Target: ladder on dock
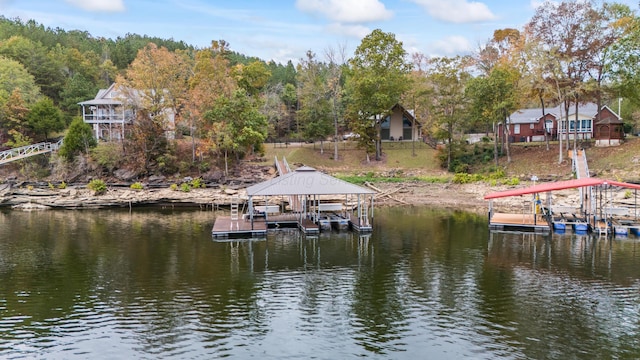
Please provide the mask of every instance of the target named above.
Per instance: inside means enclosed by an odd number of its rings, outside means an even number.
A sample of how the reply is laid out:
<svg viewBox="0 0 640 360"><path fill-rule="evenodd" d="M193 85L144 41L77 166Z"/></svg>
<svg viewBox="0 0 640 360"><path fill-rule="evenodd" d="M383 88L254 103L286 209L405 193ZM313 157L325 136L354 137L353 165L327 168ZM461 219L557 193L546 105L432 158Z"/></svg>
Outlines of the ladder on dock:
<svg viewBox="0 0 640 360"><path fill-rule="evenodd" d="M237 196L234 196L231 201L230 208L230 216L231 220L230 225L230 230L231 228L232 230L235 223L236 229L240 226L238 224L239 218L239 200Z"/></svg>
<svg viewBox="0 0 640 360"><path fill-rule="evenodd" d="M0 165L34 156L51 152L59 150L63 143L63 139L55 143L51 142L44 142L25 146L11 149L0 152Z"/></svg>

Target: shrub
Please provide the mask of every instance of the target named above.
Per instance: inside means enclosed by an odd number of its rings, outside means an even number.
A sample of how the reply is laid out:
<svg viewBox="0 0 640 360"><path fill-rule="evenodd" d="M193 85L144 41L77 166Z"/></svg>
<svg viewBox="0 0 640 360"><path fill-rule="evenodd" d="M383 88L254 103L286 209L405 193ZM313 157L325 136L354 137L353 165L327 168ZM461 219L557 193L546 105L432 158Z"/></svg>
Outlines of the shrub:
<svg viewBox="0 0 640 360"><path fill-rule="evenodd" d="M59 188L57 189L66 189L67 185L63 180L57 187Z"/></svg>
<svg viewBox="0 0 640 360"><path fill-rule="evenodd" d="M505 184L508 185L515 186L520 184L520 180L516 177L512 177L512 178L506 181Z"/></svg>
<svg viewBox="0 0 640 360"><path fill-rule="evenodd" d="M632 191L630 190L626 190L624 194L624 199L628 199L632 197L633 195Z"/></svg>
<svg viewBox="0 0 640 360"><path fill-rule="evenodd" d="M103 180L99 179L92 179L87 186L90 190L94 191L95 195L98 195L103 193L106 192L107 188L106 184Z"/></svg>
<svg viewBox="0 0 640 360"><path fill-rule="evenodd" d="M170 186L170 190L175 191L179 190L178 189L178 185L174 183L173 182Z"/></svg>
<svg viewBox="0 0 640 360"><path fill-rule="evenodd" d="M204 188L207 186L201 178L195 178L190 181L190 186L193 188Z"/></svg>
<svg viewBox="0 0 640 360"><path fill-rule="evenodd" d="M122 153L122 145L115 143L100 143L99 145L91 150L91 157L102 167L109 172L113 172L113 170L117 168L121 159L123 158Z"/></svg>
<svg viewBox="0 0 640 360"><path fill-rule="evenodd" d="M60 149L60 155L68 161L73 160L74 156L80 153L88 153L91 148L95 148L97 146L97 142L93 135L93 131L91 125L83 121L81 117L75 117L70 125L61 148Z"/></svg>
<svg viewBox="0 0 640 360"><path fill-rule="evenodd" d="M180 187L180 190L184 192L190 192L191 190L191 186L187 183L182 183Z"/></svg>
<svg viewBox="0 0 640 360"><path fill-rule="evenodd" d="M130 185L130 187L131 189L136 190L142 190L143 188L143 184L139 182L136 182Z"/></svg>

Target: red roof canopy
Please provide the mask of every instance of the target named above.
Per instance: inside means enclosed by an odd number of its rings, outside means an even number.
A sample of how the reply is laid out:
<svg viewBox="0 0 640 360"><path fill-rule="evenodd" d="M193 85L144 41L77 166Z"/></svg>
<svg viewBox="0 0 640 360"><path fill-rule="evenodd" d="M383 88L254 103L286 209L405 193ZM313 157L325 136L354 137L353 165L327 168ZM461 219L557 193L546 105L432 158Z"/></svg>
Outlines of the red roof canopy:
<svg viewBox="0 0 640 360"><path fill-rule="evenodd" d="M490 193L483 198L487 200L498 198L514 196L519 196L528 194L539 193L574 188L603 185L609 184L610 185L631 188L640 189L640 185L606 180L595 178L585 178L581 179L575 179L563 181L544 183L529 187L498 192Z"/></svg>

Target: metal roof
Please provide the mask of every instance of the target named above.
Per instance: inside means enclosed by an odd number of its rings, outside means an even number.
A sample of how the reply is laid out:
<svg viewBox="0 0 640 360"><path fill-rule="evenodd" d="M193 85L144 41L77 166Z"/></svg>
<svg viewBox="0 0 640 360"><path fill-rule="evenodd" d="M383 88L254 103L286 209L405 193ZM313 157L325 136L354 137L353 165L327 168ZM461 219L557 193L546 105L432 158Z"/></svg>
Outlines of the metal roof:
<svg viewBox="0 0 640 360"><path fill-rule="evenodd" d="M498 198L546 192L557 190L603 185L607 185L621 187L636 189L640 189L640 185L636 184L621 182L590 177L590 178L575 179L563 181L544 183L529 187L498 192L490 193L483 198L487 200Z"/></svg>
<svg viewBox="0 0 640 360"><path fill-rule="evenodd" d="M90 100L77 103L80 105L122 105L122 101L117 100L113 99L94 99Z"/></svg>
<svg viewBox="0 0 640 360"><path fill-rule="evenodd" d="M350 194L373 194L374 191L349 183L318 171L312 167L303 166L289 173L261 183L251 186L246 189L248 196L268 196L291 195L327 195Z"/></svg>
<svg viewBox="0 0 640 360"><path fill-rule="evenodd" d="M511 114L508 120L509 124L537 123L542 117L542 108L531 108L527 109L520 109ZM597 108L597 104L593 103L586 103L584 104L579 104L578 111L579 119L594 119L598 113ZM549 114L553 115L556 119L560 118L559 114L565 114L563 105L553 107L545 108L545 115ZM569 109L568 116L570 120L575 119L575 107L573 104ZM620 120L620 116L607 106L603 105L601 109L607 108Z"/></svg>

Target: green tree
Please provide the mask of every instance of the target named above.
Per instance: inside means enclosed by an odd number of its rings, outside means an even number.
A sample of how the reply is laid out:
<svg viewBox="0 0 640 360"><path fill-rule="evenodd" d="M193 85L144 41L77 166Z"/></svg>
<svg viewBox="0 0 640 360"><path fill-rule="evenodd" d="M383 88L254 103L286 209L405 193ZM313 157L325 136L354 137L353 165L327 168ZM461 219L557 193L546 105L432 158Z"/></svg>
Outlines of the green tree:
<svg viewBox="0 0 640 360"><path fill-rule="evenodd" d="M247 92L251 96L255 97L267 84L271 76L271 74L263 61L254 61L247 65L237 65L235 68L235 75L239 86Z"/></svg>
<svg viewBox="0 0 640 360"><path fill-rule="evenodd" d="M430 112L439 126L442 135L438 136L446 140L447 146L447 159L446 166L449 171L453 171L452 164L452 154L455 134L462 132L466 118L465 113L467 109L467 98L465 95L465 88L467 83L471 77L467 69L471 60L465 57L457 56L452 58L435 58L430 61L431 65L427 72L427 76L432 89L431 108Z"/></svg>
<svg viewBox="0 0 640 360"><path fill-rule="evenodd" d="M331 133L332 113L329 89L328 69L327 65L317 60L316 55L312 52L308 50L306 59L301 59L298 71L298 96L300 104L300 108L297 115L303 125L305 138L309 140L321 140L321 152L323 152L323 140Z"/></svg>
<svg viewBox="0 0 640 360"><path fill-rule="evenodd" d="M515 85L519 76L514 70L501 66L496 66L491 71L488 76L481 76L474 78L469 81L465 91L470 103L469 115L471 119L479 122L492 123L494 128L497 123L504 122L510 114L518 108L518 104L517 93ZM494 142L494 159L496 166L498 165L497 150L497 136ZM508 162L512 161L511 160L509 151L507 153Z"/></svg>
<svg viewBox="0 0 640 360"><path fill-rule="evenodd" d="M284 112L285 112L284 117L281 122L284 128L288 133L291 129L292 124L297 123L298 118L297 117L298 98L296 86L290 83L286 83L280 94L280 98L285 107ZM297 127L295 130L298 131Z"/></svg>
<svg viewBox="0 0 640 360"><path fill-rule="evenodd" d="M61 99L60 106L67 114L77 114L79 110L78 103L92 98L96 94L98 90L92 81L83 75L78 73L67 80L60 95Z"/></svg>
<svg viewBox="0 0 640 360"><path fill-rule="evenodd" d="M230 98L222 96L217 99L214 108L206 113L205 117L212 125L212 130L210 134L216 150L224 154L226 159L228 155L234 154L237 160L251 153L262 145L267 135L268 124L265 116L261 114L244 90L238 89Z"/></svg>
<svg viewBox="0 0 640 360"><path fill-rule="evenodd" d="M400 101L402 95L408 88L407 75L411 68L411 64L406 61L406 53L401 42L396 39L394 34L382 32L379 28L364 38L356 50L353 58L349 62L352 68L347 81L347 88L349 95L348 113L354 127L358 129L361 136L361 141L374 143L375 149L375 160L381 160L382 148L380 136L380 128L382 120L388 115L394 105Z"/></svg>
<svg viewBox="0 0 640 360"><path fill-rule="evenodd" d="M59 152L60 155L64 157L67 161L71 161L78 154L82 153L88 155L91 148L97 147L97 142L93 135L92 127L83 121L81 117L76 117L72 120Z"/></svg>
<svg viewBox="0 0 640 360"><path fill-rule="evenodd" d="M17 61L0 56L0 101L4 100L5 101L12 92L17 89L25 103L32 104L36 102L40 96L40 90L31 74L29 74L22 64Z"/></svg>
<svg viewBox="0 0 640 360"><path fill-rule="evenodd" d="M62 131L65 127L64 117L60 109L56 107L51 99L44 97L33 105L27 115L27 122L29 127L34 133L43 135L45 141L48 141L50 133L55 132Z"/></svg>
<svg viewBox="0 0 640 360"><path fill-rule="evenodd" d="M47 50L42 44L20 36L14 36L4 41L0 42L0 55L7 57L20 62L33 77L35 82L41 89L43 94L57 102L59 99L59 94L64 82L64 78L61 66L48 55Z"/></svg>

